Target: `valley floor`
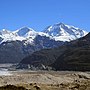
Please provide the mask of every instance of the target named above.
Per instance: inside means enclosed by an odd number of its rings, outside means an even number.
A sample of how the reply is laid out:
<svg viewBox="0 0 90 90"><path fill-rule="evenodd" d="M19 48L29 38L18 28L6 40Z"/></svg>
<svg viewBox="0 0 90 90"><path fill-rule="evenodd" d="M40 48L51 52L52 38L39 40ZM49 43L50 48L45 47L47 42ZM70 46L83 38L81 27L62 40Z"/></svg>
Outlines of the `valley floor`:
<svg viewBox="0 0 90 90"><path fill-rule="evenodd" d="M82 72L66 71L35 71L23 70L20 70L16 71L8 71L9 74L7 75L0 75L0 87L7 85L23 86L24 87L28 90L90 90L90 72ZM0 90L2 90L1 88ZM8 88L7 90L9 90ZM22 88L21 90L23 90Z"/></svg>

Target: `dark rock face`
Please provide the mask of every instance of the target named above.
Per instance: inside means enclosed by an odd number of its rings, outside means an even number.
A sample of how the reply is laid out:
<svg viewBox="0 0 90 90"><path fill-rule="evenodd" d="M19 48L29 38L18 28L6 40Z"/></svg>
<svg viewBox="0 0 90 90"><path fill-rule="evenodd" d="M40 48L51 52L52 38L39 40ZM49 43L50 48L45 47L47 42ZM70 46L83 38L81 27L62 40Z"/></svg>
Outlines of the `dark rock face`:
<svg viewBox="0 0 90 90"><path fill-rule="evenodd" d="M0 63L16 63L22 59L24 56L25 58L25 56L22 50L23 46L21 42L17 41L15 42L6 42L1 44L0 47Z"/></svg>
<svg viewBox="0 0 90 90"><path fill-rule="evenodd" d="M56 47L60 46L64 44L64 42L60 41L56 41L52 39L49 38L49 37L37 35L35 39L34 38L34 43L36 47L44 49L42 48L49 48Z"/></svg>
<svg viewBox="0 0 90 90"><path fill-rule="evenodd" d="M84 71L88 70L86 71L90 71L90 32L89 34L82 38L81 38L78 40L71 42L71 47L68 48L62 55L57 58L57 60L51 65L57 70L73 70Z"/></svg>

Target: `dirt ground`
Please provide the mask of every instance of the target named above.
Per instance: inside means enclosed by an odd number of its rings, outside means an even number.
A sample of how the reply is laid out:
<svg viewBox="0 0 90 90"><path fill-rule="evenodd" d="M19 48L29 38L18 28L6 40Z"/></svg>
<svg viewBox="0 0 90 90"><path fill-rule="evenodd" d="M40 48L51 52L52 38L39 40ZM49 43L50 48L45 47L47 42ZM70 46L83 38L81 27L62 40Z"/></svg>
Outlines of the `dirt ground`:
<svg viewBox="0 0 90 90"><path fill-rule="evenodd" d="M0 76L0 86L9 85L23 86L24 87L29 90L90 90L90 73L88 72L82 72L66 71L34 71L24 70L20 70L18 71L9 71L10 75L7 75L3 76L5 75Z"/></svg>

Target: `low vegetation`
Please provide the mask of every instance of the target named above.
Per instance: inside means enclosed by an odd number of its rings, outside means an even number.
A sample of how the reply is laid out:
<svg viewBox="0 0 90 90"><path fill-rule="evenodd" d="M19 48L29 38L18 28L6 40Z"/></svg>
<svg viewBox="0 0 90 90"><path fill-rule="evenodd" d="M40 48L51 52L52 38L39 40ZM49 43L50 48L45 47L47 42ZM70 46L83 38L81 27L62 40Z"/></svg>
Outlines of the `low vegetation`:
<svg viewBox="0 0 90 90"><path fill-rule="evenodd" d="M25 88L26 87L20 86L8 85L0 87L0 90L29 90Z"/></svg>
<svg viewBox="0 0 90 90"><path fill-rule="evenodd" d="M86 81L80 81L82 82L76 81L75 81L71 83L67 83L55 84L40 84L38 85L37 83L23 84L19 86L18 84L18 86L12 85L1 86L0 89L1 90L90 90L90 81L88 80L84 80Z"/></svg>

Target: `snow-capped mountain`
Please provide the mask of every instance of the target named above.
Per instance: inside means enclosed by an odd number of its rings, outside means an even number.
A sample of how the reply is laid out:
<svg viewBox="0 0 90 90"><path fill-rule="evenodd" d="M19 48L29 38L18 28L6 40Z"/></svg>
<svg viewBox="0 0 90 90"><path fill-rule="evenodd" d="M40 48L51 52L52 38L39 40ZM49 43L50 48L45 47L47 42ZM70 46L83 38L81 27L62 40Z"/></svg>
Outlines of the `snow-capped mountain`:
<svg viewBox="0 0 90 90"><path fill-rule="evenodd" d="M88 32L85 31L75 27L74 26L66 25L62 23L58 23L51 26L48 26L44 31L44 33L48 34L50 36L57 41L69 41L77 39L86 35Z"/></svg>
<svg viewBox="0 0 90 90"><path fill-rule="evenodd" d="M13 31L11 31L4 29L1 31L0 32L0 38L2 38L2 42L0 42L0 43L8 41L14 41L18 40L21 41L26 40L27 43L32 43L34 39L37 35L49 37L50 39L54 39L56 41L65 41L63 42L68 41L75 40L75 39L85 36L88 32L85 31L75 27L74 26L66 25L62 23L58 23L51 26L48 26L45 30L41 32L37 32L31 28L27 27L23 27L17 30Z"/></svg>
<svg viewBox="0 0 90 90"><path fill-rule="evenodd" d="M11 32L11 31L4 29L1 31L0 30L0 35L10 34Z"/></svg>
<svg viewBox="0 0 90 90"><path fill-rule="evenodd" d="M23 27L13 32L14 33L19 36L22 37L27 37L25 38L31 37L32 37L32 38L36 36L37 32L31 28L27 27Z"/></svg>
<svg viewBox="0 0 90 90"><path fill-rule="evenodd" d="M32 39L34 39L37 34L37 32L30 28L26 27L23 27L15 31L11 31L7 30L4 29L0 31L0 37L2 38L2 42L1 43L8 41L16 41L16 40L20 41L27 40L29 37L30 41L29 39L30 43Z"/></svg>
<svg viewBox="0 0 90 90"><path fill-rule="evenodd" d="M0 63L17 63L21 61L22 59L28 55L32 54L34 52L42 49L49 48L57 47L64 44L66 42L64 41L69 41L74 40L81 37L85 36L88 32L85 31L74 27L72 26L66 25L62 23L58 23L60 24L56 24L52 26L50 26L43 31L42 32L38 32L32 29L33 28L23 27L17 30L13 31L11 31L4 29L0 31Z"/></svg>

